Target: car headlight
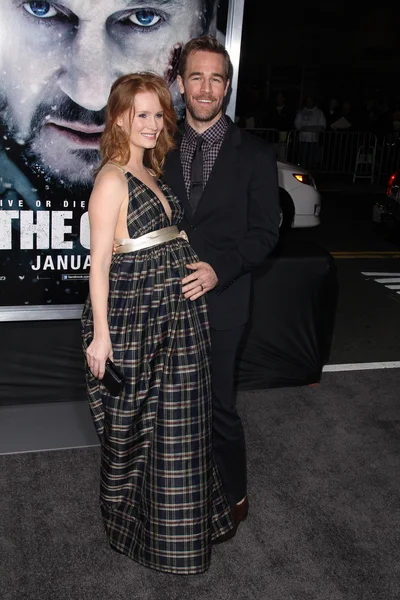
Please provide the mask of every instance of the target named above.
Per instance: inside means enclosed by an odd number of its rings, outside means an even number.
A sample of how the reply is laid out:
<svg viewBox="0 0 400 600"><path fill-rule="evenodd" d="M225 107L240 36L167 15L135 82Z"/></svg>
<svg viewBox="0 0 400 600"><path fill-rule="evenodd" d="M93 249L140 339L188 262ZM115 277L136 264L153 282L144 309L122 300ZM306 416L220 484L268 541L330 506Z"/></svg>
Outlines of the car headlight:
<svg viewBox="0 0 400 600"><path fill-rule="evenodd" d="M299 174L293 173L293 176L300 182L311 186L315 188L313 189L317 189L316 186L315 182L313 178L310 174Z"/></svg>

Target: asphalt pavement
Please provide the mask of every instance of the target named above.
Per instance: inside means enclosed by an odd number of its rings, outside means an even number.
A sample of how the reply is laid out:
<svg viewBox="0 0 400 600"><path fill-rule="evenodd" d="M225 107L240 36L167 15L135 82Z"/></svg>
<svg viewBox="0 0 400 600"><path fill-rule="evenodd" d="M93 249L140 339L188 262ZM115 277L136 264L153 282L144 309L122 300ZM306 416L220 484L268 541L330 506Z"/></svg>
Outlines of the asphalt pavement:
<svg viewBox="0 0 400 600"><path fill-rule="evenodd" d="M322 198L321 226L310 229L294 229L289 234L291 241L313 241L326 249L334 256L339 280L339 297L334 337L329 364L400 361L400 232L383 232L372 223L372 207L381 193L379 188L370 188L367 183L352 188L347 186L340 190L321 192Z"/></svg>

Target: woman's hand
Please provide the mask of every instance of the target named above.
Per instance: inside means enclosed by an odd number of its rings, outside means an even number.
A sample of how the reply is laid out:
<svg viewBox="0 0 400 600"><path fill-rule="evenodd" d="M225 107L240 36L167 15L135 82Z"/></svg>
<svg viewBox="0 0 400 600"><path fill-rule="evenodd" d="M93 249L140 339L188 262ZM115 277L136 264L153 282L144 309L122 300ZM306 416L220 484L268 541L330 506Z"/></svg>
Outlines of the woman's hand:
<svg viewBox="0 0 400 600"><path fill-rule="evenodd" d="M102 379L105 371L105 363L107 359L113 360L113 356L111 342L110 338L101 339L99 340L95 338L93 340L86 350L86 357L88 366L95 378Z"/></svg>

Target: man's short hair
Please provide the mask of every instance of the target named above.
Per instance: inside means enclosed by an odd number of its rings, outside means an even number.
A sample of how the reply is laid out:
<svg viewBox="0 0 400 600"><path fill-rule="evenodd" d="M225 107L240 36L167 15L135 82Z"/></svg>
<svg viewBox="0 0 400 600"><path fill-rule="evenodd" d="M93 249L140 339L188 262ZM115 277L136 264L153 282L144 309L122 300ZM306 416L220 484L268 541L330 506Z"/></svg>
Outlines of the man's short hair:
<svg viewBox="0 0 400 600"><path fill-rule="evenodd" d="M196 52L201 51L211 52L223 56L224 60L224 73L225 81L229 80L231 66L229 54L223 45L214 37L206 35L191 40L184 45L181 52L178 68L178 73L183 79L186 68L187 60L189 55Z"/></svg>

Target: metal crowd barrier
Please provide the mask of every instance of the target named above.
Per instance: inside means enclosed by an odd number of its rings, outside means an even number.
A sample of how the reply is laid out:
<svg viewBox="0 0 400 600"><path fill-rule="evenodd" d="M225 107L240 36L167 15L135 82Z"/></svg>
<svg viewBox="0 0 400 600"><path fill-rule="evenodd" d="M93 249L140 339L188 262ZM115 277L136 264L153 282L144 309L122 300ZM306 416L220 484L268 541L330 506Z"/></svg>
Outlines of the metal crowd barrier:
<svg viewBox="0 0 400 600"><path fill-rule="evenodd" d="M384 180L400 167L400 134L390 134L378 140L377 135L371 132L335 131L311 132L302 132L295 130L288 132L280 132L275 129L246 129L251 133L275 145L277 159L299 165L316 173L326 174L351 175L354 183L355 179L368 179L371 183L377 180Z"/></svg>
<svg viewBox="0 0 400 600"><path fill-rule="evenodd" d="M283 161L287 161L287 140L289 132L280 132L279 130L271 128L270 129L254 128L247 128L246 130L255 135L256 135L264 140L269 143L272 143L275 147L277 159Z"/></svg>

